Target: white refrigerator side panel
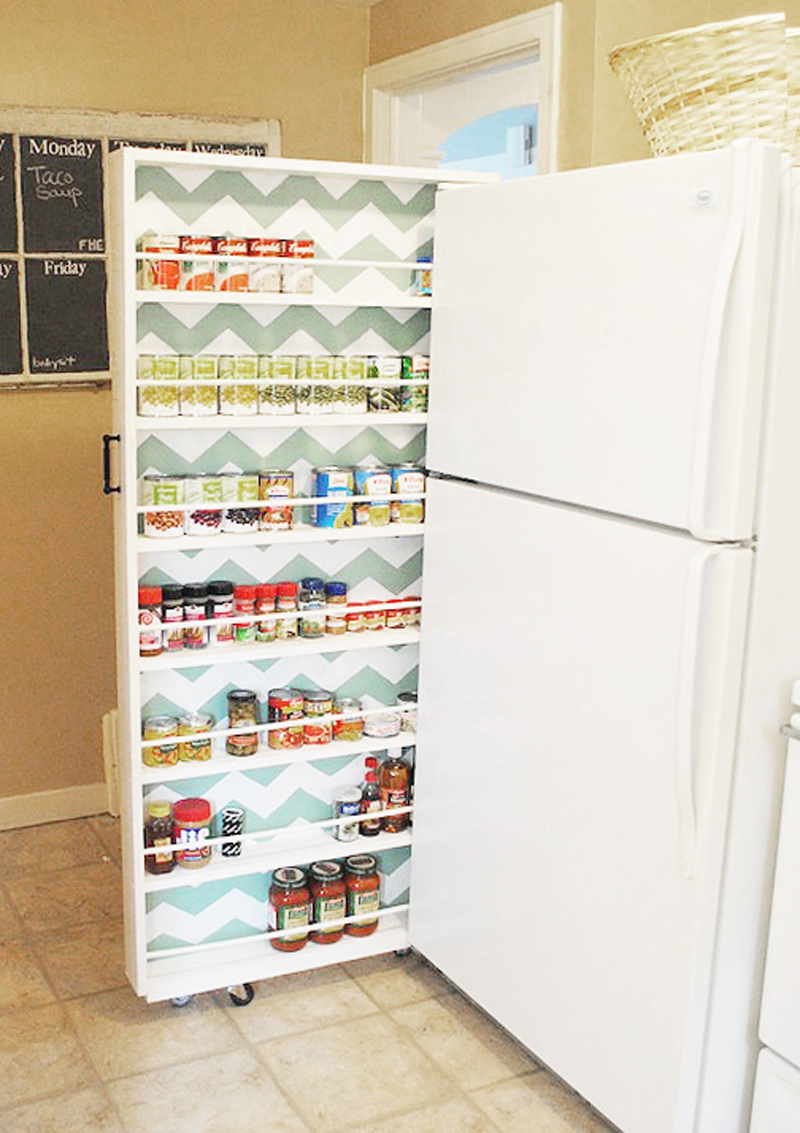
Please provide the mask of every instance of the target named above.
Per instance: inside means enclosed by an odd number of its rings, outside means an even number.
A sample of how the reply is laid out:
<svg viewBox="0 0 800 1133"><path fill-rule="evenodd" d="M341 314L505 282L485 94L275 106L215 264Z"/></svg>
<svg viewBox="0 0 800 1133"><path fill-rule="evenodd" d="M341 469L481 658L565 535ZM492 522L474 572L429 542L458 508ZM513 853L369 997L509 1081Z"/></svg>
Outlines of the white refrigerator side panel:
<svg viewBox="0 0 800 1133"><path fill-rule="evenodd" d="M625 1133L690 1133L700 1063L684 1061L704 1027L734 734L752 553L744 548L715 550L680 535L433 479L429 484L425 577L425 637L422 651L411 922L411 943Z"/></svg>
<svg viewBox="0 0 800 1133"><path fill-rule="evenodd" d="M800 1128L800 1070L778 1058L771 1050L763 1050L759 1055L753 1108L749 1133L796 1133Z"/></svg>
<svg viewBox="0 0 800 1133"><path fill-rule="evenodd" d="M775 255L780 166L778 150L743 142L731 149L441 192L437 214L428 467L453 475L689 530L702 539L739 540L752 534L769 306Z"/></svg>

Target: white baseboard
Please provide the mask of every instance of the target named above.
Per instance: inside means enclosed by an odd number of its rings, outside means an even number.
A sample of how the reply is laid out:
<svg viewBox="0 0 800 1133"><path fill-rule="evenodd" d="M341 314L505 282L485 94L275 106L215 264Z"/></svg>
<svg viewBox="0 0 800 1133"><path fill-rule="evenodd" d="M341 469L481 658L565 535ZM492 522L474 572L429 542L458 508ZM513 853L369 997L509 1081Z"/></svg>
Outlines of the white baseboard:
<svg viewBox="0 0 800 1133"><path fill-rule="evenodd" d="M0 798L0 830L6 830L104 813L108 811L108 789L106 783L102 782L26 795Z"/></svg>

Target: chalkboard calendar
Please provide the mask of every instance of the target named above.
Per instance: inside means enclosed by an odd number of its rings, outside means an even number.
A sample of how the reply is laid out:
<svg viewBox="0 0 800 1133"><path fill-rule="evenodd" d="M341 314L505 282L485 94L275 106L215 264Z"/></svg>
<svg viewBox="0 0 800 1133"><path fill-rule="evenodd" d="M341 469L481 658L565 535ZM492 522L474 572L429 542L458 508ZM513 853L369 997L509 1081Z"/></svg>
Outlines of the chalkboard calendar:
<svg viewBox="0 0 800 1133"><path fill-rule="evenodd" d="M31 388L74 384L96 386L109 382L106 261L108 220L105 168L108 153L124 145L152 148L206 151L213 148L273 156L280 155L280 127L275 120L190 118L180 116L0 108L0 388Z"/></svg>

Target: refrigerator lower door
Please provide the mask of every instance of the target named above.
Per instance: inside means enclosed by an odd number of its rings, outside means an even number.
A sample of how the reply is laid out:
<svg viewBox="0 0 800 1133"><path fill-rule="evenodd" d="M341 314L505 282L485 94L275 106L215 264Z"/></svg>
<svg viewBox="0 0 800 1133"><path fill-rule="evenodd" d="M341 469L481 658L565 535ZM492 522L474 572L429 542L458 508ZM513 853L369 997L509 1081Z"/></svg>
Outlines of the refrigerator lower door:
<svg viewBox="0 0 800 1133"><path fill-rule="evenodd" d="M766 1049L761 1051L758 1062L754 1099L749 1133L796 1133L800 1128L800 1070L781 1059L771 1051Z"/></svg>
<svg viewBox="0 0 800 1133"><path fill-rule="evenodd" d="M693 1120L700 1076L743 652L752 551L704 545L680 534L451 482L429 479L410 933L415 947L625 1133L697 1133Z"/></svg>
<svg viewBox="0 0 800 1133"><path fill-rule="evenodd" d="M752 536L764 379L781 201L780 156L775 148L744 141L727 149L440 192L437 212L435 279L431 368L436 380L429 415L427 466L461 477L685 529L702 539L737 540Z"/></svg>

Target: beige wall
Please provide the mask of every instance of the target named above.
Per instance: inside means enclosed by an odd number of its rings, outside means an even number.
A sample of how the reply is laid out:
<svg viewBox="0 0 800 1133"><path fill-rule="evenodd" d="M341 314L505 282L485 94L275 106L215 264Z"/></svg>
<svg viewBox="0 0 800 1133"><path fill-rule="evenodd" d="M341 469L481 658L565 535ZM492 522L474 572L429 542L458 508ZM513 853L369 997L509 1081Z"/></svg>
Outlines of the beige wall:
<svg viewBox="0 0 800 1133"><path fill-rule="evenodd" d="M280 118L286 156L358 160L362 152L360 92L367 51L368 12L362 8L313 0L191 0L138 0L131 4L92 0L4 0L0 41L0 104ZM2 629L0 633L0 800L102 781L101 715L116 703L113 638L111 502L101 492L101 437L111 429L111 401L108 392L0 394L0 490L5 505L0 554Z"/></svg>

